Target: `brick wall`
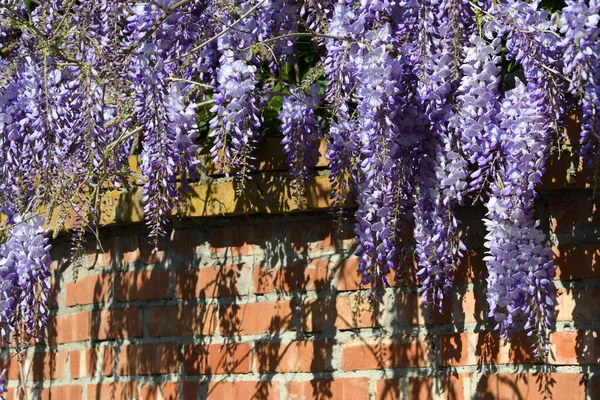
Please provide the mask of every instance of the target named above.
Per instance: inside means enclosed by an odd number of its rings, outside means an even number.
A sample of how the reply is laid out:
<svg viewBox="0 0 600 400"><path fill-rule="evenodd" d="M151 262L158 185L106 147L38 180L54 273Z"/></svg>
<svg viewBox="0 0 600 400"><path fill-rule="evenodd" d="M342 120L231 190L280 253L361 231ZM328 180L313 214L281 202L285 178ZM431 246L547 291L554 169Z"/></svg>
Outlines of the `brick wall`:
<svg viewBox="0 0 600 400"><path fill-rule="evenodd" d="M59 240L54 245L52 315L45 342L32 347L18 360L11 349L2 349L10 389L7 398L50 399L338 399L600 399L600 265L600 226L592 190L562 173L550 174L536 210L551 235L557 266L558 303L556 307L556 331L551 336L551 355L545 364L532 358L527 337L517 336L509 343L500 342L486 317L485 270L482 260L483 227L479 208L461 210L469 251L464 264L457 273L453 294L446 303L443 314L423 315L416 286L409 283L387 289L383 304L370 304L359 285L351 219L339 229L326 211L191 218L175 223L173 233L161 243L159 251L152 255L143 226L134 224L101 229L103 249L91 250L73 281L73 269L64 263L70 245ZM563 164L553 167L557 171L567 170Z"/></svg>

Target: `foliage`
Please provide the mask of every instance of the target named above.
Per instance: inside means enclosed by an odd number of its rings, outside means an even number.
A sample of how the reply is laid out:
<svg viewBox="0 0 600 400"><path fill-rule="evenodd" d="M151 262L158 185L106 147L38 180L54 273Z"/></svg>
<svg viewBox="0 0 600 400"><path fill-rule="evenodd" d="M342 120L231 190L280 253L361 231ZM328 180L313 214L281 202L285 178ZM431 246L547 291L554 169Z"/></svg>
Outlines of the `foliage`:
<svg viewBox="0 0 600 400"><path fill-rule="evenodd" d="M82 233L98 225L99 199L108 185L128 185L127 157L141 148L146 222L154 239L163 234L170 211L179 205L196 168L199 147L206 146L215 164L234 179L241 195L253 171L252 152L265 134L281 133L297 197L301 202L318 139L327 135L334 208L343 208L350 193L357 201L356 232L363 284L371 284L375 300L381 296L392 270L399 278L416 257L421 291L427 306L437 307L452 290L452 278L464 251L456 207L482 200L486 208L489 315L504 338L522 328L535 338L534 350L544 357L554 303L553 265L547 239L533 215L533 204L552 144L563 140L562 118L578 106L583 112L581 141L588 159L594 161L600 130L599 2L570 0L563 6L555 2L496 1L440 0L299 1L291 0L152 0L148 2L51 0L29 3L16 0L0 0L0 211L6 216L5 231L9 234L0 251L3 339L13 332L35 337L45 323L44 299L47 294L47 239L42 239L41 220L30 213L66 205L55 232L70 212L77 215L74 252L81 248ZM29 291L25 299L13 297L26 286Z"/></svg>

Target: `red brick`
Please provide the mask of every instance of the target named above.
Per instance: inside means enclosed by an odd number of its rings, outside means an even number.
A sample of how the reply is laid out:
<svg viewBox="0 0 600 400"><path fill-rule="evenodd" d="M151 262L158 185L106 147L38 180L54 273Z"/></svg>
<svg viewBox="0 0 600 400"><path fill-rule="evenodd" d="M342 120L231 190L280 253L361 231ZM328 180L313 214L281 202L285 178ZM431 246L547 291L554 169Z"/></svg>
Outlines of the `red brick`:
<svg viewBox="0 0 600 400"><path fill-rule="evenodd" d="M131 272L118 275L115 280L115 298L120 301L150 300L159 299L167 299L171 297L169 293L169 282L170 272L162 270L155 270L151 271Z"/></svg>
<svg viewBox="0 0 600 400"><path fill-rule="evenodd" d="M470 383L470 374L460 374L458 375L446 375L435 377L416 377L380 380L376 382L375 400L381 400L420 399L461 400L465 399L465 386ZM466 393L470 393L469 386Z"/></svg>
<svg viewBox="0 0 600 400"><path fill-rule="evenodd" d="M347 371L356 370L425 366L429 364L427 358L427 346L423 343L418 342L416 338L408 338L405 340L387 339L367 339L353 340L342 344L342 369Z"/></svg>
<svg viewBox="0 0 600 400"><path fill-rule="evenodd" d="M216 228L212 229L209 241L210 250L216 257L239 257L251 255L256 251L260 249L262 243L270 237L271 233L268 226L256 225L258 226L236 226Z"/></svg>
<svg viewBox="0 0 600 400"><path fill-rule="evenodd" d="M249 373L252 369L252 346L248 343L232 343L228 344L195 345L187 346L184 353L184 368L186 375L200 375L242 373Z"/></svg>
<svg viewBox="0 0 600 400"><path fill-rule="evenodd" d="M341 261L335 268L334 281L337 291L351 291L360 289L361 277L358 271L359 262L360 262L359 258L352 257Z"/></svg>
<svg viewBox="0 0 600 400"><path fill-rule="evenodd" d="M90 337L91 314L88 312L78 312L76 313L60 316L50 319L48 326L48 333L47 340L50 345L88 340Z"/></svg>
<svg viewBox="0 0 600 400"><path fill-rule="evenodd" d="M299 341L288 343L256 343L255 356L258 373L277 372L317 372L330 371L333 369L331 364L333 349L333 342L319 340L314 342L308 341Z"/></svg>
<svg viewBox="0 0 600 400"><path fill-rule="evenodd" d="M54 380L59 379L64 376L65 368L68 356L68 352L37 352L33 354L29 372L27 371L29 379L35 381Z"/></svg>
<svg viewBox="0 0 600 400"><path fill-rule="evenodd" d="M580 331L578 332L553 332L550 336L550 349L551 353L549 357L549 363L559 365L594 365L600 363L600 340L599 333L595 331Z"/></svg>
<svg viewBox="0 0 600 400"><path fill-rule="evenodd" d="M158 243L149 238L143 237L140 240L140 257L144 265L157 264L164 262L166 258L166 238L164 237L158 239Z"/></svg>
<svg viewBox="0 0 600 400"><path fill-rule="evenodd" d="M591 400L600 400L600 377L594 377L591 383Z"/></svg>
<svg viewBox="0 0 600 400"><path fill-rule="evenodd" d="M40 391L35 394L37 394L36 398L43 400L78 400L82 399L82 386L76 385L72 385L70 386L52 386L48 388L44 388Z"/></svg>
<svg viewBox="0 0 600 400"><path fill-rule="evenodd" d="M306 332L313 332L326 330L334 327L339 331L363 328L370 328L380 326L381 313L379 309L379 303L370 303L366 297L358 296L345 296L332 299L325 299L309 300L304 302L301 309L301 322L302 330Z"/></svg>
<svg viewBox="0 0 600 400"><path fill-rule="evenodd" d="M125 338L138 337L142 337L142 319L141 310L133 308L123 309L106 310L93 313L92 328L92 335L94 340L120 339Z"/></svg>
<svg viewBox="0 0 600 400"><path fill-rule="evenodd" d="M328 285L329 279L329 264L328 260L314 259L307 264L304 262L297 262L284 268L276 267L278 268L263 267L255 265L253 271L253 283L255 293L292 292L314 290L322 290Z"/></svg>
<svg viewBox="0 0 600 400"><path fill-rule="evenodd" d="M459 323L475 323L482 322L485 320L488 307L486 297L486 292L482 290L477 292L471 291L467 291L457 296L452 296L452 312L447 314L451 320L450 322Z"/></svg>
<svg viewBox="0 0 600 400"><path fill-rule="evenodd" d="M62 289L61 290L62 283L58 280L53 277L51 279L51 284L50 291L48 297L48 309L55 309L59 307L59 302L61 301L60 296Z"/></svg>
<svg viewBox="0 0 600 400"><path fill-rule="evenodd" d="M92 268L101 268L110 266L113 260L111 250L106 247L103 252L101 249L93 250L87 255L88 261L88 265Z"/></svg>
<svg viewBox="0 0 600 400"><path fill-rule="evenodd" d="M585 323L600 322L600 289L594 288L588 289L561 289L557 291L557 311L558 309L557 321L575 321L575 323Z"/></svg>
<svg viewBox="0 0 600 400"><path fill-rule="evenodd" d="M99 384L89 384L87 390L87 396L88 400L108 399L121 400L128 400L139 397L138 382L107 382Z"/></svg>
<svg viewBox="0 0 600 400"><path fill-rule="evenodd" d="M182 399L189 400L199 399L248 400L280 400L280 393L279 382L267 380L262 381L243 381L233 382L223 381L203 383L191 382L183 382L183 395Z"/></svg>
<svg viewBox="0 0 600 400"><path fill-rule="evenodd" d="M115 261L122 265L138 262L141 257L139 237L136 235L131 235L117 236L112 236L107 238L102 241L104 252L97 256L93 254L89 255L89 260L92 264L96 262L95 268L96 267L110 266Z"/></svg>
<svg viewBox="0 0 600 400"><path fill-rule="evenodd" d="M226 336L262 334L269 332L274 332L286 330L292 330L294 326L292 318L292 309L290 300L280 300L282 301L223 306L219 312L219 327L221 334Z"/></svg>
<svg viewBox="0 0 600 400"><path fill-rule="evenodd" d="M17 397L17 390L14 388L7 388L7 392L5 394L6 398L9 399L16 399L18 398L19 400L25 397L22 394ZM19 393L21 390L22 389L19 389Z"/></svg>
<svg viewBox="0 0 600 400"><path fill-rule="evenodd" d="M239 265L202 267L201 269L178 271L176 278L176 288L177 296L182 299L198 299L220 297L228 297L237 296L248 293L250 270L249 266L241 264Z"/></svg>
<svg viewBox="0 0 600 400"><path fill-rule="evenodd" d="M600 223L600 213L597 211L600 205L597 198L593 198L585 194L574 197L572 196L551 197L548 205L550 214L550 229L558 234L571 234L576 231L591 227L597 228Z"/></svg>
<svg viewBox="0 0 600 400"><path fill-rule="evenodd" d="M456 366L490 364L529 363L535 363L536 361L531 351L532 340L523 333L515 334L510 342L504 342L497 333L485 332L480 332L478 333L460 333L441 336L440 340L442 359L442 365L449 366Z"/></svg>
<svg viewBox="0 0 600 400"><path fill-rule="evenodd" d="M0 371L6 369L6 373L4 378L10 380L15 380L20 379L20 367L16 353L11 353L9 359L0 359ZM26 356L23 354L23 358Z"/></svg>
<svg viewBox="0 0 600 400"><path fill-rule="evenodd" d="M396 323L416 325L420 324L424 322L424 318L422 314L422 297L417 293L412 293L400 292L395 296L396 310L396 314L394 317Z"/></svg>
<svg viewBox="0 0 600 400"><path fill-rule="evenodd" d="M197 336L214 335L216 323L216 306L210 305L200 305L196 306L177 306L155 307L151 310L150 319L148 325L149 334L154 337L177 336Z"/></svg>
<svg viewBox="0 0 600 400"><path fill-rule="evenodd" d="M550 374L505 374L485 375L481 377L477 385L475 397L479 399L510 399L519 400L523 399L532 400L543 400L551 398L566 398L574 400L581 400L586 399L584 378L582 374L568 373L554 373Z"/></svg>
<svg viewBox="0 0 600 400"><path fill-rule="evenodd" d="M206 242L205 233L201 230L192 228L190 229L174 229L169 236L168 240L165 240L165 247L172 255L173 253L188 258L193 256L199 252Z"/></svg>
<svg viewBox="0 0 600 400"><path fill-rule="evenodd" d="M69 306L83 305L95 303L100 303L108 301L110 297L112 289L112 275L106 274L101 275L94 275L81 278L76 282L68 283L66 285L66 305Z"/></svg>
<svg viewBox="0 0 600 400"><path fill-rule="evenodd" d="M556 265L556 277L561 280L573 280L591 278L596 278L600 277L600 244L578 244L576 245L560 245L553 248L554 257L553 260Z"/></svg>
<svg viewBox="0 0 600 400"><path fill-rule="evenodd" d="M144 400L175 400L179 399L178 394L178 382L165 382L158 384L146 384L141 387L140 394L140 398Z"/></svg>
<svg viewBox="0 0 600 400"><path fill-rule="evenodd" d="M99 375L108 376L112 375L114 360L114 351L113 347L104 346L85 350L79 350L71 351L69 357L70 363L71 379L77 379L83 377L93 377Z"/></svg>
<svg viewBox="0 0 600 400"><path fill-rule="evenodd" d="M484 249L468 249L465 253L463 258L457 268L454 274L454 284L460 284L469 283L483 280L487 269L483 260L484 254Z"/></svg>
<svg viewBox="0 0 600 400"><path fill-rule="evenodd" d="M181 364L180 345L170 343L168 344L164 343L162 344L129 345L123 347L118 356L117 371L120 376L127 375L143 375L164 374L178 372Z"/></svg>
<svg viewBox="0 0 600 400"><path fill-rule="evenodd" d="M369 392L369 378L339 378L337 379L317 379L309 381L293 382L288 382L286 385L289 399L304 400L316 399L357 400L366 400L370 399Z"/></svg>

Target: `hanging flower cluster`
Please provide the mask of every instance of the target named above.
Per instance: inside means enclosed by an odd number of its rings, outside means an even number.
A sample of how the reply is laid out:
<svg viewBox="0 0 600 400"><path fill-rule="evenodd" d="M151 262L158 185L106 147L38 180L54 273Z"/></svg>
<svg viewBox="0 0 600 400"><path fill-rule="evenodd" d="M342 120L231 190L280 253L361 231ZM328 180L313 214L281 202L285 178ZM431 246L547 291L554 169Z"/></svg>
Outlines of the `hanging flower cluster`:
<svg viewBox="0 0 600 400"><path fill-rule="evenodd" d="M16 314L29 335L43 319L32 298L18 303L32 310L16 309L14 285L44 285L47 244L38 221L15 217L41 208L75 210L81 231L98 223L101 193L112 185L128 185L127 156L140 153L145 219L154 240L165 233L168 218L183 199L187 185L194 180L199 148L204 146L217 168L234 179L239 195L255 171L253 152L266 131L280 133L298 200L302 196L319 140L325 135L330 169L332 207L342 209L352 197L357 204L355 230L363 284L371 286L374 299L380 299L392 276L401 277L416 260L421 293L427 306L439 308L452 289L452 279L464 250L456 207L482 201L485 205L487 284L490 317L504 338L522 328L535 337L534 351L544 356L554 303L553 266L547 239L534 217L535 188L540 182L552 144L562 139L563 116L577 107L582 113L582 142L587 159L596 161L600 128L600 4L595 0L569 0L561 11L552 15L536 1L398 0L331 1L259 0L171 0L127 2L112 0L81 2L46 0L27 7L19 0L0 0L0 209L13 227L1 251L4 337L14 331ZM10 272L25 265L38 272L21 281ZM41 289L29 292L32 297L45 292ZM266 128L277 122L279 129Z"/></svg>
<svg viewBox="0 0 600 400"><path fill-rule="evenodd" d="M18 344L26 344L29 339L37 340L40 334L47 325L47 303L50 287L48 279L50 275L49 268L51 261L49 253L51 247L43 226L43 217L27 215L23 218L14 215L9 239L0 246L0 336L5 343L9 343L11 338L15 339Z"/></svg>

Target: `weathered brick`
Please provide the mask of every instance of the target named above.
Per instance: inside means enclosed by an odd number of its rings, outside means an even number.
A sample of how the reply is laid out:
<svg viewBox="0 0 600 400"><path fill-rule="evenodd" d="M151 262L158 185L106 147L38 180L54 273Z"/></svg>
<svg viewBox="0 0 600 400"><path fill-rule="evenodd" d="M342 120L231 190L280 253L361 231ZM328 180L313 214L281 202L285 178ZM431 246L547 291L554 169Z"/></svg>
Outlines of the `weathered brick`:
<svg viewBox="0 0 600 400"><path fill-rule="evenodd" d="M596 278L600 277L600 244L587 244L584 243L575 245L560 245L552 249L554 256L553 260L556 265L556 278L563 280L574 280L590 278Z"/></svg>
<svg viewBox="0 0 600 400"><path fill-rule="evenodd" d="M483 280L487 269L483 260L484 254L484 249L469 249L464 252L464 256L457 268L454 274L454 284L461 284L475 282L479 282Z"/></svg>
<svg viewBox="0 0 600 400"><path fill-rule="evenodd" d="M71 378L76 379L84 377L107 376L112 376L114 357L114 351L113 347L103 346L85 350L79 350L71 351L69 355L70 370Z"/></svg>
<svg viewBox="0 0 600 400"><path fill-rule="evenodd" d="M257 250L259 250L261 246L270 236L270 226L257 226L245 225L241 226L231 226L215 228L210 231L209 246L212 253L218 257L239 257L251 255Z"/></svg>
<svg viewBox="0 0 600 400"><path fill-rule="evenodd" d="M227 344L195 345L186 346L184 353L184 368L186 375L205 375L216 374L249 373L252 369L252 346L248 343L231 343Z"/></svg>
<svg viewBox="0 0 600 400"><path fill-rule="evenodd" d="M102 241L105 252L102 256L103 261L102 264L106 265L110 265L110 263L115 262L121 265L125 265L139 261L141 256L139 237L136 235L130 234L132 235L112 236L107 238ZM90 261L94 262L94 255Z"/></svg>
<svg viewBox="0 0 600 400"><path fill-rule="evenodd" d="M324 259L313 259L308 264L303 261L297 262L287 266L274 268L255 265L253 269L253 284L255 293L292 292L315 290L322 290L328 285L329 277L329 262Z"/></svg>
<svg viewBox="0 0 600 400"><path fill-rule="evenodd" d="M361 279L358 269L360 258L352 257L343 260L335 266L334 280L335 286L338 291L351 291L360 289Z"/></svg>
<svg viewBox="0 0 600 400"><path fill-rule="evenodd" d="M291 382L286 383L287 390L289 399L304 400L317 399L362 400L366 400L370 399L369 392L369 378L338 378L336 379L317 379L309 381Z"/></svg>
<svg viewBox="0 0 600 400"><path fill-rule="evenodd" d="M169 282L170 272L162 270L151 270L153 271L130 272L119 274L115 279L115 298L120 301L150 300L159 299L167 299L171 297L169 293Z"/></svg>
<svg viewBox="0 0 600 400"><path fill-rule="evenodd" d="M6 373L4 378L10 380L15 380L19 379L20 375L20 367L16 353L11 352L9 356L0 360L0 371L6 369Z"/></svg>
<svg viewBox="0 0 600 400"><path fill-rule="evenodd" d="M112 289L112 275L108 274L103 274L99 275L93 275L81 278L75 282L70 282L66 284L66 305L69 306L83 305L95 303L100 303L108 301L111 295Z"/></svg>
<svg viewBox="0 0 600 400"><path fill-rule="evenodd" d="M440 340L442 359L442 365L449 366L456 366L490 364L527 363L535 363L536 361L531 351L531 343L530 338L523 333L515 334L510 342L504 342L497 333L485 332L479 332L477 333L460 333L441 336Z"/></svg>
<svg viewBox="0 0 600 400"><path fill-rule="evenodd" d="M78 313L69 314L52 318L49 320L47 342L52 345L88 340L90 338L91 326L91 314L88 312L76 312Z"/></svg>
<svg viewBox="0 0 600 400"><path fill-rule="evenodd" d="M453 294L452 303L452 311L448 313L450 320L449 322L460 323L475 323L484 321L486 318L488 307L485 290L477 290L475 291L466 291L463 293L459 293Z"/></svg>
<svg viewBox="0 0 600 400"><path fill-rule="evenodd" d="M81 400L83 388L79 385L66 385L62 386L53 386L33 391L35 398L42 400Z"/></svg>
<svg viewBox="0 0 600 400"><path fill-rule="evenodd" d="M141 337L143 333L142 330L142 319L141 310L134 308L129 308L125 309L117 309L94 312L92 319L92 336L94 340L120 339L122 338Z"/></svg>
<svg viewBox="0 0 600 400"><path fill-rule="evenodd" d="M320 372L332 370L333 343L329 341L316 340L318 341L299 341L287 343L256 343L255 356L258 373L279 372Z"/></svg>
<svg viewBox="0 0 600 400"><path fill-rule="evenodd" d="M221 334L226 336L241 335L249 335L288 330L292 330L294 327L292 315L292 308L290 300L280 300L282 301L223 306L219 311L219 327Z"/></svg>
<svg viewBox="0 0 600 400"><path fill-rule="evenodd" d="M144 400L175 400L179 399L178 395L179 391L177 382L164 382L159 384L145 384L141 386L140 393L140 398Z"/></svg>
<svg viewBox="0 0 600 400"><path fill-rule="evenodd" d="M556 196L550 197L548 206L550 215L550 229L557 234L572 234L587 227L596 228L600 222L600 215L598 211L599 206L598 199L581 192L575 191L559 197Z"/></svg>
<svg viewBox="0 0 600 400"><path fill-rule="evenodd" d="M411 293L401 292L396 294L395 299L395 314L393 315L394 323L405 325L417 325L425 321L422 311L422 297L417 293Z"/></svg>
<svg viewBox="0 0 600 400"><path fill-rule="evenodd" d="M419 342L416 338L396 339L372 339L351 340L342 344L342 369L347 371L358 370L409 367L424 366L428 365L427 354L427 346L423 343Z"/></svg>
<svg viewBox="0 0 600 400"><path fill-rule="evenodd" d="M544 400L550 398L566 398L574 400L582 400L586 398L585 391L585 383L582 375L574 373L554 373L550 374L505 374L483 375L477 384L476 391L476 398L481 399L511 399Z"/></svg>
<svg viewBox="0 0 600 400"><path fill-rule="evenodd" d="M591 384L590 392L591 396L591 400L600 400L600 377L597 376L592 379Z"/></svg>
<svg viewBox="0 0 600 400"><path fill-rule="evenodd" d="M216 321L216 306L210 305L198 305L196 306L176 306L156 307L152 308L148 325L148 330L150 335L155 337L178 336L197 336L212 335L215 333Z"/></svg>
<svg viewBox="0 0 600 400"><path fill-rule="evenodd" d="M370 328L380 326L381 314L380 308L378 303L369 302L366 297L358 296L346 296L334 298L311 300L306 301L302 304L301 311L301 321L302 331L309 332L322 331L334 327L339 331L363 328Z"/></svg>
<svg viewBox="0 0 600 400"><path fill-rule="evenodd" d="M163 343L159 344L150 344L128 345L123 347L118 356L117 372L120 376L127 375L145 375L164 374L178 372L181 364L180 345L172 343Z"/></svg>
<svg viewBox="0 0 600 400"><path fill-rule="evenodd" d="M61 300L62 302L61 295L62 291L63 293L62 287L64 286L60 279L53 276L50 282L50 291L48 296L48 300L47 307L50 309L55 309L59 307Z"/></svg>
<svg viewBox="0 0 600 400"><path fill-rule="evenodd" d="M600 322L600 289L596 288L590 288L588 289L561 289L557 291L557 306L558 314L556 318L557 321L573 321L576 323L589 323Z"/></svg>
<svg viewBox="0 0 600 400"><path fill-rule="evenodd" d="M551 364L564 365L594 365L600 363L600 334L596 331L580 331L578 332L553 332L550 336L550 352L549 361Z"/></svg>
<svg viewBox="0 0 600 400"><path fill-rule="evenodd" d="M87 396L88 400L107 399L116 399L127 400L139 397L138 382L134 381L130 382L106 382L98 384L89 384L87 388Z"/></svg>
<svg viewBox="0 0 600 400"><path fill-rule="evenodd" d="M267 380L261 381L242 381L234 382L226 381L210 382L206 383L188 382L183 382L183 399L187 400L202 399L224 399L247 400L280 400L280 386L279 382Z"/></svg>
<svg viewBox="0 0 600 400"><path fill-rule="evenodd" d="M239 296L248 293L250 274L250 268L246 265L241 264L239 265L202 267L201 269L178 271L176 277L176 288L177 296L182 299L196 299Z"/></svg>
<svg viewBox="0 0 600 400"><path fill-rule="evenodd" d="M68 352L58 351L60 352L37 352L33 354L29 371L27 371L29 379L35 381L54 380L63 378L68 357Z"/></svg>
<svg viewBox="0 0 600 400"><path fill-rule="evenodd" d="M380 380L376 382L375 400L395 400L428 399L461 400L470 398L470 374L459 374L457 375L446 375L434 377L415 377L395 379L388 379ZM466 387L467 396L465 398L465 385Z"/></svg>

